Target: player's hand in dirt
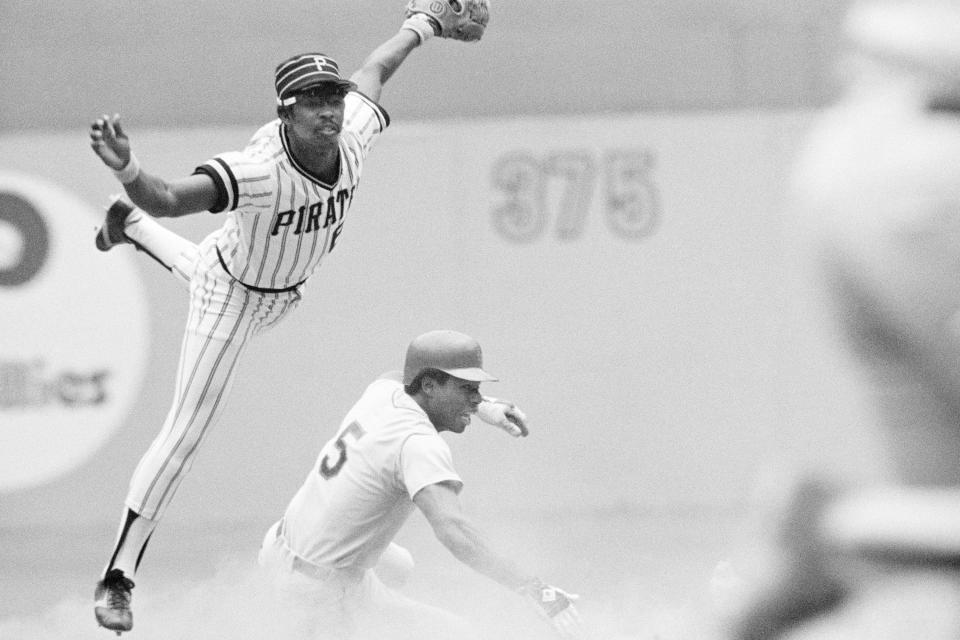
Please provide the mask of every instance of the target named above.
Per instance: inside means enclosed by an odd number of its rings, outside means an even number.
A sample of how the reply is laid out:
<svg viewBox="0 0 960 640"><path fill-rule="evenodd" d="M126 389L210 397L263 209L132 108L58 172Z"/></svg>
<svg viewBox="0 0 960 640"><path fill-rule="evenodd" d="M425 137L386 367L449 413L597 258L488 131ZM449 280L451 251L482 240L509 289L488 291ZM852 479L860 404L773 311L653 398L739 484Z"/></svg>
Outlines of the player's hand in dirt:
<svg viewBox="0 0 960 640"><path fill-rule="evenodd" d="M579 613L573 602L580 597L538 580L534 580L520 588L519 592L531 600L539 614L544 617L550 622L561 637L567 640L582 640L585 636L582 621Z"/></svg>

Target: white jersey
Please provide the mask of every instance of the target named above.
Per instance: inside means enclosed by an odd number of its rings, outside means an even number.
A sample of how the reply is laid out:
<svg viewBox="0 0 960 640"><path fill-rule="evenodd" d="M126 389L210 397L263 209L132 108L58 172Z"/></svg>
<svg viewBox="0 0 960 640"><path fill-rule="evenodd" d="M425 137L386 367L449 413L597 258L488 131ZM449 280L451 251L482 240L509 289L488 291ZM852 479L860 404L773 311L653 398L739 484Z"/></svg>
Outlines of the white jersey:
<svg viewBox="0 0 960 640"><path fill-rule="evenodd" d="M449 446L438 433L421 407L404 391L401 382L383 378L372 383L347 414L336 434L322 449L315 465L284 513L283 534L289 549L308 562L325 567L365 569L373 566L414 509L413 497L425 486L442 482L452 482L459 491L463 483L453 467Z"/></svg>
<svg viewBox="0 0 960 640"><path fill-rule="evenodd" d="M221 194L211 213L228 212L228 219L217 232L217 247L224 265L234 278L247 285L269 289L283 289L301 284L318 268L324 256L334 249L341 236L346 214L359 183L365 157L378 137L389 124L389 116L379 105L358 92L350 92L345 98L344 122L339 141L339 173L335 183L326 183L297 162L289 150L286 127L279 119L260 127L243 150L219 154L198 167L196 172L210 175Z"/></svg>

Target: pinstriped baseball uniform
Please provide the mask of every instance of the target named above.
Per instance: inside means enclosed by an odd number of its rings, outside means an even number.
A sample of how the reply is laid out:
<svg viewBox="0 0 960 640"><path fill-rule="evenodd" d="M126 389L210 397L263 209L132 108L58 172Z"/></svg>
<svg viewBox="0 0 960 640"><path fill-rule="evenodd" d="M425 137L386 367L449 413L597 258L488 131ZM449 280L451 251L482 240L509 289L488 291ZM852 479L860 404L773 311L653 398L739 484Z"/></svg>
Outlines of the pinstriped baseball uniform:
<svg viewBox="0 0 960 640"><path fill-rule="evenodd" d="M220 194L212 213L227 212L226 223L195 247L189 246L184 254L191 254L190 305L175 384L175 397L163 427L139 463L131 481L126 505L144 517L158 520L193 462L194 455L225 406L238 362L252 336L275 325L301 301L301 286L340 241L347 213L359 183L365 157L390 120L383 108L356 91L345 96L344 121L339 141L340 163L338 178L332 185L323 182L297 163L289 151L285 126L277 119L258 130L243 151L219 154L196 169L212 177ZM175 274L183 268L173 264Z"/></svg>
<svg viewBox="0 0 960 640"><path fill-rule="evenodd" d="M326 184L297 163L288 149L285 127L277 120L267 124L257 132L243 151L222 154L203 164L197 171L210 175L218 185L222 197L212 212L230 212L216 244L230 273L245 284L274 289L296 285L305 280L320 264L324 256L334 248L342 233L345 215L359 183L364 158L375 140L390 122L386 112L358 92L351 92L345 98L344 131L340 139L340 157L339 178L335 184Z"/></svg>

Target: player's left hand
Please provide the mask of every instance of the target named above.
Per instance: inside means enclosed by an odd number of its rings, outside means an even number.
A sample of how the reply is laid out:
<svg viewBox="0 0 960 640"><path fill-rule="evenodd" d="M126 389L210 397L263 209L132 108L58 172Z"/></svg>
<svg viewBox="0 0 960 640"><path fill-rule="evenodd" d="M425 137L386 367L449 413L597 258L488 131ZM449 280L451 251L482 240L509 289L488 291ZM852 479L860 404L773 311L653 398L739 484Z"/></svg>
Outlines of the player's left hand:
<svg viewBox="0 0 960 640"><path fill-rule="evenodd" d="M482 37L489 20L489 0L409 0L405 14L408 18L420 13L428 19L433 28L434 34L440 37L470 42L479 41Z"/></svg>
<svg viewBox="0 0 960 640"><path fill-rule="evenodd" d="M560 636L566 640L582 640L585 636L583 625L579 612L574 605L574 601L580 599L578 595L570 593L551 585L546 584L539 580L535 580L519 589L520 593L532 600L537 611L551 623Z"/></svg>
<svg viewBox="0 0 960 640"><path fill-rule="evenodd" d="M478 415L483 421L502 429L514 437L525 437L530 433L527 424L527 418L524 412L511 402L485 396L478 407Z"/></svg>

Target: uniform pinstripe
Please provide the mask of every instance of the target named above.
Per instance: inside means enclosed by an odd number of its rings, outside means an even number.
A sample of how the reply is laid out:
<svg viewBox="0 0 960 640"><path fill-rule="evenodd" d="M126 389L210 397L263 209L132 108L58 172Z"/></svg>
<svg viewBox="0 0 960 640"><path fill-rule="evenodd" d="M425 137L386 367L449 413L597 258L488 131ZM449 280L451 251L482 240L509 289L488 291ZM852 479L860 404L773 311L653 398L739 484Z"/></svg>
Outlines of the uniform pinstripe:
<svg viewBox="0 0 960 640"><path fill-rule="evenodd" d="M196 246L185 243L183 254L188 265L171 265L173 272L190 271L190 307L176 377L174 399L163 426L133 473L126 502L129 508L146 518L159 519L192 465L197 450L221 414L235 377L236 367L252 337L276 324L301 301L301 285L318 267L340 239L347 212L359 183L365 156L389 122L387 114L375 103L355 91L345 98L344 123L340 138L340 179L327 185L299 166L287 149L285 126L277 119L256 132L244 150L217 155L196 169L213 177L221 196L214 213L226 212L226 223Z"/></svg>

